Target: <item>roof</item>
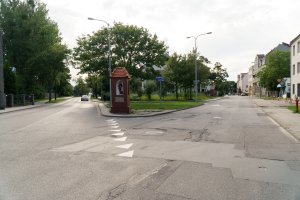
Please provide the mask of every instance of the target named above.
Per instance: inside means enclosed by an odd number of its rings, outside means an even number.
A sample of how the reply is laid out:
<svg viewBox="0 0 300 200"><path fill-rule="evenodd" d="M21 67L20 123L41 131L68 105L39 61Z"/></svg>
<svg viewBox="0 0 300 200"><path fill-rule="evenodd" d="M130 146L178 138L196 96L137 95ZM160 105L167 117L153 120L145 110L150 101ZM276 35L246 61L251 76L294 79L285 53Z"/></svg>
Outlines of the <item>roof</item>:
<svg viewBox="0 0 300 200"><path fill-rule="evenodd" d="M300 34L290 42L290 46L291 45L297 40L300 38Z"/></svg>
<svg viewBox="0 0 300 200"><path fill-rule="evenodd" d="M279 51L290 52L290 45L286 43L282 42L282 43L278 45L269 52L268 51L267 56L274 51Z"/></svg>
<svg viewBox="0 0 300 200"><path fill-rule="evenodd" d="M126 77L131 78L131 77L126 69L127 68L121 67L117 67L117 69L116 67L112 73L112 77Z"/></svg>
<svg viewBox="0 0 300 200"><path fill-rule="evenodd" d="M257 57L260 58L264 58L266 56L263 54L257 54Z"/></svg>

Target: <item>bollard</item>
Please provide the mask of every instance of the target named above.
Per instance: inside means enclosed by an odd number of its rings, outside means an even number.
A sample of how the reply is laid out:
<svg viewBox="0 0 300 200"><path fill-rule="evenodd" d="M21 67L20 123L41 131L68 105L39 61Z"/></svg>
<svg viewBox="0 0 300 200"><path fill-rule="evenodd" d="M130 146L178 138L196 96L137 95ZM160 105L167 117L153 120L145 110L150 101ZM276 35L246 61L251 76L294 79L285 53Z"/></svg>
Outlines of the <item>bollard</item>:
<svg viewBox="0 0 300 200"><path fill-rule="evenodd" d="M298 113L298 104L299 100L297 96L296 98L296 113Z"/></svg>

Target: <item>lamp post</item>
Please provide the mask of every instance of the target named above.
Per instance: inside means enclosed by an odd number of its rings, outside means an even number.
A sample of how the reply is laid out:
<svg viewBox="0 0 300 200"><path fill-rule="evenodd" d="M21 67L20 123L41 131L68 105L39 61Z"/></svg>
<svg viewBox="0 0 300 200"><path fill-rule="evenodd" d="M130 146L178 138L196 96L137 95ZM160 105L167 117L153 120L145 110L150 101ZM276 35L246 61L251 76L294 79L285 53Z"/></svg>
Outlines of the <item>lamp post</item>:
<svg viewBox="0 0 300 200"><path fill-rule="evenodd" d="M102 22L106 24L108 28L108 43L109 53L108 57L109 63L108 62L109 66L109 83L110 99L110 109L112 106L112 92L111 83L112 85L111 80L111 44L110 37L111 33L110 24L107 22L103 20L93 18L89 17L88 16L88 20L91 20L98 21Z"/></svg>
<svg viewBox="0 0 300 200"><path fill-rule="evenodd" d="M206 33L200 34L196 36L188 36L187 39L194 38L195 48L195 93L196 91L195 101L197 101L198 91L198 82L197 78L198 80L197 75L197 40L199 36L207 35L208 34L212 34L212 32L208 32Z"/></svg>
<svg viewBox="0 0 300 200"><path fill-rule="evenodd" d="M4 69L3 52L3 36L1 28L0 31L0 109L5 109L5 102L4 85L4 71L3 67Z"/></svg>

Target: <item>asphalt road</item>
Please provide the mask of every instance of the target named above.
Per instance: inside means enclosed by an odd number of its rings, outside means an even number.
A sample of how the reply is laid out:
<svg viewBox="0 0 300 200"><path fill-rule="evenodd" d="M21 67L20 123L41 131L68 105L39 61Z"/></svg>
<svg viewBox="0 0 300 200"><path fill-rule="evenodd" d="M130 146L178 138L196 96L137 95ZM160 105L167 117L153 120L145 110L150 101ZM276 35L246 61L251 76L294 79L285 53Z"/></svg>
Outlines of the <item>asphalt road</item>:
<svg viewBox="0 0 300 200"><path fill-rule="evenodd" d="M4 114L0 114L0 199L4 200L85 199L90 200L133 199L162 199L241 200L265 199L280 200L285 199L300 200L300 144L284 132L247 97L230 96L219 100L210 102L200 107L149 118L112 118L100 116L96 102L81 102L79 98L71 99L61 104L49 105L37 108Z"/></svg>

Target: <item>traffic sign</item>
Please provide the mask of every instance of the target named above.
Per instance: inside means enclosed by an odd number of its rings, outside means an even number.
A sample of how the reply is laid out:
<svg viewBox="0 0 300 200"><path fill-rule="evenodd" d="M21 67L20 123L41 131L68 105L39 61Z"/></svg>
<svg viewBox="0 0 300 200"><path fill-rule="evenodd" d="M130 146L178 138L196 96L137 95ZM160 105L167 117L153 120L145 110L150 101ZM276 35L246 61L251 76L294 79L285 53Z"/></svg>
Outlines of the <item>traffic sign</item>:
<svg viewBox="0 0 300 200"><path fill-rule="evenodd" d="M159 81L164 81L164 78L162 77L156 77L156 80Z"/></svg>

